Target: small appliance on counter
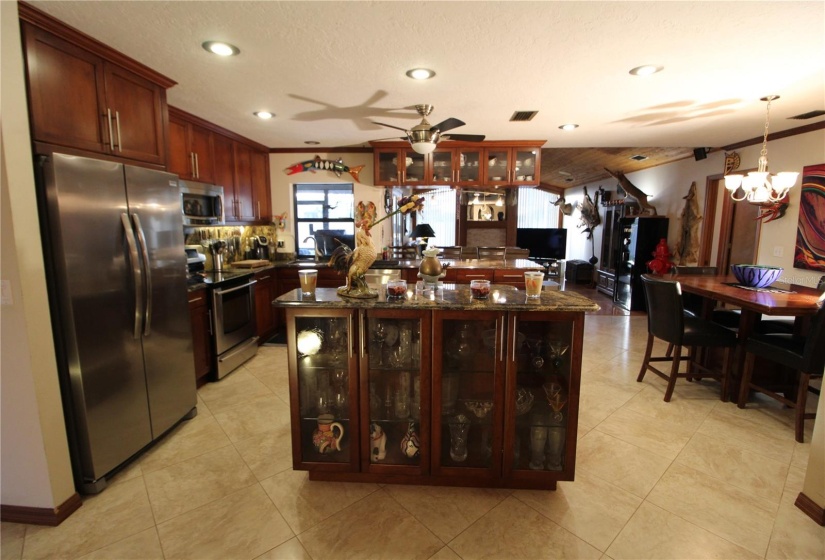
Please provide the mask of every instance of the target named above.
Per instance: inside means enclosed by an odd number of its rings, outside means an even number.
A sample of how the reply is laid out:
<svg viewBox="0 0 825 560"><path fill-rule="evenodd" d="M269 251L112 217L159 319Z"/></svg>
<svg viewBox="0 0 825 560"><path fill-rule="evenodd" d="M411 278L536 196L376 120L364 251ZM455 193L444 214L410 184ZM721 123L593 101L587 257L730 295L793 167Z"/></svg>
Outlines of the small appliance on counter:
<svg viewBox="0 0 825 560"><path fill-rule="evenodd" d="M296 256L295 240L293 234L280 230L277 232L275 260L282 261L290 261L295 260Z"/></svg>
<svg viewBox="0 0 825 560"><path fill-rule="evenodd" d="M268 238L264 235L251 237L250 250L246 252L246 260L264 260L268 261L270 257L269 242Z"/></svg>

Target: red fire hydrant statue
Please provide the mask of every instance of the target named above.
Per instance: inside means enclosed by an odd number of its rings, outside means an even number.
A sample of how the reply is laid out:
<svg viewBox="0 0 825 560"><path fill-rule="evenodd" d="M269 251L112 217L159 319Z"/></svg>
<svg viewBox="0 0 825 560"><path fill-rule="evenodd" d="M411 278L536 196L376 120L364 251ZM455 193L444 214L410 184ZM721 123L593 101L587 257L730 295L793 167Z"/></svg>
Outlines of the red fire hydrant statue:
<svg viewBox="0 0 825 560"><path fill-rule="evenodd" d="M668 273L671 269L672 265L669 258L673 255L669 252L666 239L662 238L656 247L655 251L651 254L655 257L646 263L648 268L653 274L660 275Z"/></svg>

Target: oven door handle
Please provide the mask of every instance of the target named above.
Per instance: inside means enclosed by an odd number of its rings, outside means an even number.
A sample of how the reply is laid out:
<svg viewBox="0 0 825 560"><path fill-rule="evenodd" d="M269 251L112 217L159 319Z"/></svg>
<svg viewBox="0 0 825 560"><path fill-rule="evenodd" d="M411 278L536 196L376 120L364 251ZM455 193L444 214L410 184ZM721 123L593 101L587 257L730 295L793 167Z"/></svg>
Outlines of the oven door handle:
<svg viewBox="0 0 825 560"><path fill-rule="evenodd" d="M257 280L252 280L248 283L239 286L224 290L218 289L214 290L215 295L221 295L230 293L244 289L249 287L257 283Z"/></svg>

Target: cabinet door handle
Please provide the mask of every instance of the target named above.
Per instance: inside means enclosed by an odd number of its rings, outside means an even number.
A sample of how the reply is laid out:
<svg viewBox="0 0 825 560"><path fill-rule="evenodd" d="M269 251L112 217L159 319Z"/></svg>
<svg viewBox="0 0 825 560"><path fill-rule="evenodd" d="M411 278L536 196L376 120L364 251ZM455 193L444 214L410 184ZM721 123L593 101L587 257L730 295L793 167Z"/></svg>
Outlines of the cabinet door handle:
<svg viewBox="0 0 825 560"><path fill-rule="evenodd" d="M504 334L506 329L505 316L503 315L501 316L500 339L500 356L499 358L502 363L504 360L504 356L505 338ZM497 322L498 324L498 319Z"/></svg>
<svg viewBox="0 0 825 560"><path fill-rule="evenodd" d="M194 303L203 299L202 297L196 297L196 298L188 300L189 303Z"/></svg>
<svg viewBox="0 0 825 560"><path fill-rule="evenodd" d="M197 177L195 165L195 154L194 152L190 152L190 163L191 173L192 177Z"/></svg>
<svg viewBox="0 0 825 560"><path fill-rule="evenodd" d="M108 131L109 133L110 150L114 153L114 136L113 131L112 118L111 109L107 108Z"/></svg>
<svg viewBox="0 0 825 560"><path fill-rule="evenodd" d="M470 274L469 274L464 275L465 280L467 278L479 278L484 279L485 277L486 276L482 274L474 275Z"/></svg>
<svg viewBox="0 0 825 560"><path fill-rule="evenodd" d="M260 219L261 215L260 210L260 201L256 201L256 205L257 207L256 211L257 213L256 217Z"/></svg>
<svg viewBox="0 0 825 560"><path fill-rule="evenodd" d="M354 346L355 342L353 338L352 313L350 313L347 318L348 319L347 324L348 341L349 341L348 345L349 355L350 361L354 355Z"/></svg>
<svg viewBox="0 0 825 560"><path fill-rule="evenodd" d="M508 275L506 274L501 276L504 278L516 278L520 279L524 277L520 275Z"/></svg>
<svg viewBox="0 0 825 560"><path fill-rule="evenodd" d="M515 364L516 360L516 348L517 344L516 342L518 337L517 334L517 320L514 316L513 323L514 326L513 331L513 343L512 360Z"/></svg>
<svg viewBox="0 0 825 560"><path fill-rule="evenodd" d="M122 141L121 126L119 116L119 112L115 111L116 126L117 130L118 140L118 151L122 153Z"/></svg>
<svg viewBox="0 0 825 560"><path fill-rule="evenodd" d="M270 276L265 276L258 278L258 280L259 282L270 278Z"/></svg>
<svg viewBox="0 0 825 560"><path fill-rule="evenodd" d="M362 312L360 315L360 330L359 336L360 342L360 355L362 359L365 357L365 346L364 341L366 332L365 331L365 326L364 315Z"/></svg>
<svg viewBox="0 0 825 560"><path fill-rule="evenodd" d="M199 157L197 153L194 153L195 169L195 176L200 179L199 172Z"/></svg>

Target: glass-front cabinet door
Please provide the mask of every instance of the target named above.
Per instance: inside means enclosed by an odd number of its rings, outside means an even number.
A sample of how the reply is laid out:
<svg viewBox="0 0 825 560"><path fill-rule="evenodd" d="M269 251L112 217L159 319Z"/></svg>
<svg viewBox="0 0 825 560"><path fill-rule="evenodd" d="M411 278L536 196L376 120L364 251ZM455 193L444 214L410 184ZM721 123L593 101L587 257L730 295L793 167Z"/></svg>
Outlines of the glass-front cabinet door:
<svg viewBox="0 0 825 560"><path fill-rule="evenodd" d="M511 169L509 163L511 154L510 150L506 148L500 149L485 149L484 153L486 161L483 165L486 165L485 174L486 179L484 179L486 185L505 185L510 183Z"/></svg>
<svg viewBox="0 0 825 560"><path fill-rule="evenodd" d="M434 313L433 368L433 390L432 465L433 475L483 478L498 477L501 473L503 401L504 365L504 313L490 311L439 311Z"/></svg>
<svg viewBox="0 0 825 560"><path fill-rule="evenodd" d="M295 468L303 470L358 471L358 457L359 425L357 420L358 386L357 358L355 350L355 329L356 311L315 309L299 310L287 309L287 324L292 424L293 463Z"/></svg>
<svg viewBox="0 0 825 560"><path fill-rule="evenodd" d="M362 334L360 350L361 384L360 388L362 427L361 468L363 472L394 474L427 474L429 470L430 396L431 379L430 355L430 325L428 313L421 311L369 310L362 314Z"/></svg>
<svg viewBox="0 0 825 560"><path fill-rule="evenodd" d="M481 184L481 171L484 169L480 162L482 161L482 150L479 148L460 148L455 150L457 157L456 166L457 184L463 186L476 186Z"/></svg>
<svg viewBox="0 0 825 560"><path fill-rule="evenodd" d="M536 148L516 149L512 163L513 169L511 176L511 182L514 184L527 185L536 185L539 181L540 164L539 159L540 149Z"/></svg>
<svg viewBox="0 0 825 560"><path fill-rule="evenodd" d="M517 480L548 481L551 488L556 480L571 480L574 472L581 351L580 343L583 329L583 319L562 313L545 314L537 313L510 313L508 320L508 336L505 433L504 438L504 476Z"/></svg>
<svg viewBox="0 0 825 560"><path fill-rule="evenodd" d="M453 166L453 159L455 156L454 150L435 150L431 156L432 173L430 185L455 185L455 174Z"/></svg>
<svg viewBox="0 0 825 560"><path fill-rule="evenodd" d="M401 173L403 166L403 162L399 162L399 149L376 149L374 152L374 185L395 186L401 184Z"/></svg>

